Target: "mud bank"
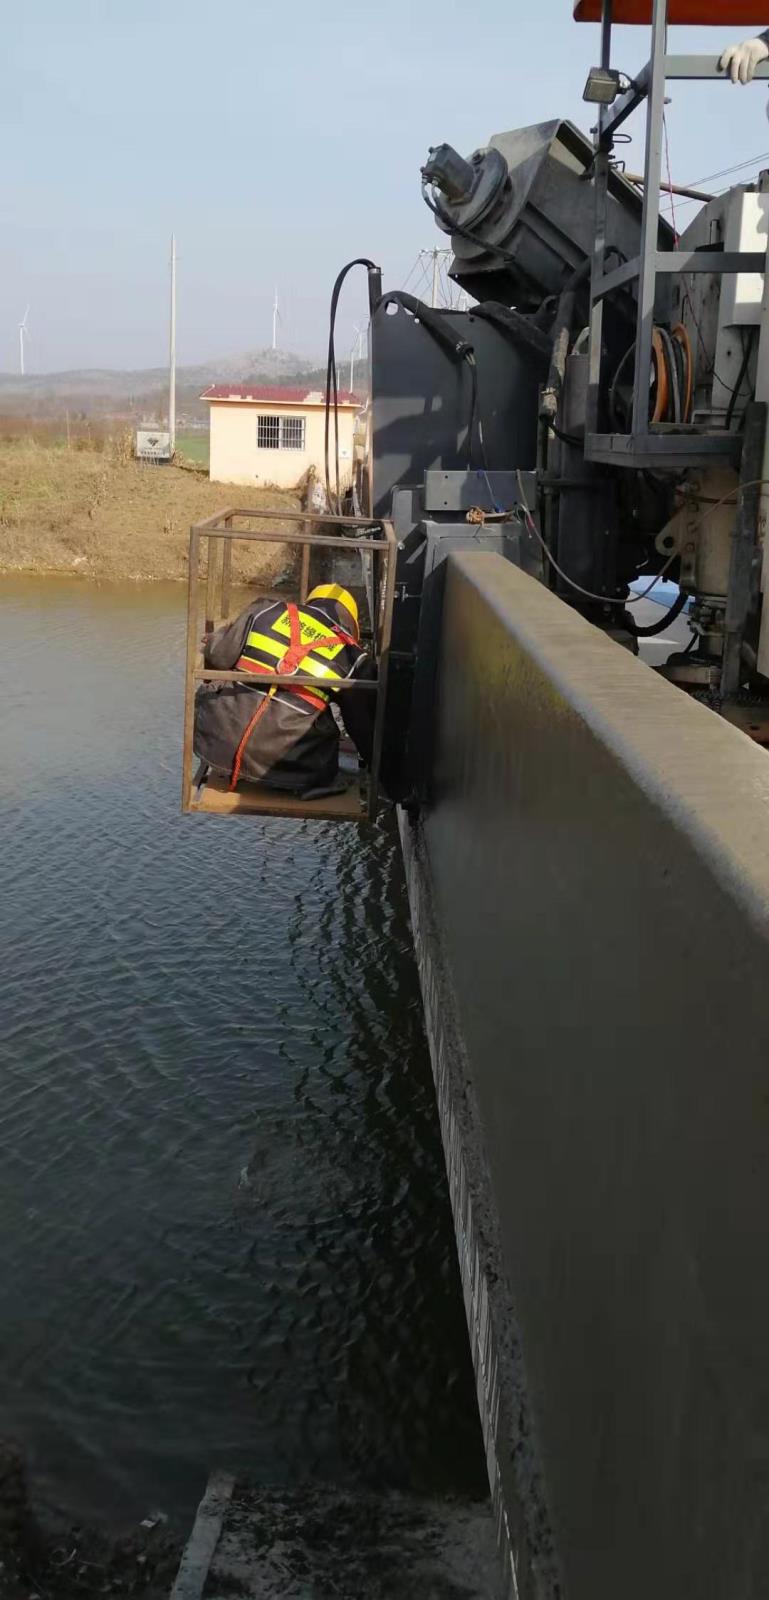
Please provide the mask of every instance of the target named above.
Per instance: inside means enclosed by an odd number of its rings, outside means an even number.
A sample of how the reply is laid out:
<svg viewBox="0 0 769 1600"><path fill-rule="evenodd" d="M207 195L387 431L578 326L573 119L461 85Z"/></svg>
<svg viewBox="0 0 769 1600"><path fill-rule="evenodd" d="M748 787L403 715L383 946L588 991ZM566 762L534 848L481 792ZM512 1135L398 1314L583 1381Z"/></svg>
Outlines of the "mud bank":
<svg viewBox="0 0 769 1600"><path fill-rule="evenodd" d="M102 450L69 450L26 440L0 443L0 572L69 575L115 580L180 580L186 578L189 526L235 501L262 510L299 510L300 495L278 490L245 490L210 482L206 475L174 466L154 466L134 461L119 442ZM233 572L243 582L275 578L287 563L284 545L235 546ZM277 521L264 523L266 532L280 527Z"/></svg>

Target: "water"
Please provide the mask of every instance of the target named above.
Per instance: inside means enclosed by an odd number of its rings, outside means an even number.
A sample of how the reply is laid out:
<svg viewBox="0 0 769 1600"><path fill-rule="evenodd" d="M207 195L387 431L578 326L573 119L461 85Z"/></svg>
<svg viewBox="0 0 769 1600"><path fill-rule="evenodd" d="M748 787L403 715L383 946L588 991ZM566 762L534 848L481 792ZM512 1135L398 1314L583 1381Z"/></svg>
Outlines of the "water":
<svg viewBox="0 0 769 1600"><path fill-rule="evenodd" d="M0 853L3 889L0 1062L0 1429L25 1445L38 1498L80 1516L132 1519L156 1504L187 1520L213 1463L231 1465L271 1484L311 1479L431 1491L483 1492L481 1452L440 1147L395 831L387 824L368 837L349 827L178 816L183 596L177 587L86 586L65 581L10 579L0 586L0 642L4 688L0 704Z"/></svg>

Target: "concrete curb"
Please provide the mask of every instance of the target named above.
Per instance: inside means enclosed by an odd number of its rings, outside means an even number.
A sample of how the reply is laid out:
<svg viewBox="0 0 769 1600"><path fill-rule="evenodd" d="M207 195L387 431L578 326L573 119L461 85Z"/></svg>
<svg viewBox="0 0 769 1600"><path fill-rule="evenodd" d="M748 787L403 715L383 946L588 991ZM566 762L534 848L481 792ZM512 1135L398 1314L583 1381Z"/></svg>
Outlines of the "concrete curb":
<svg viewBox="0 0 769 1600"><path fill-rule="evenodd" d="M211 1473L204 1495L199 1504L191 1534L183 1552L178 1571L169 1600L201 1600L206 1580L221 1532L224 1519L232 1497L235 1480L231 1474L216 1470Z"/></svg>

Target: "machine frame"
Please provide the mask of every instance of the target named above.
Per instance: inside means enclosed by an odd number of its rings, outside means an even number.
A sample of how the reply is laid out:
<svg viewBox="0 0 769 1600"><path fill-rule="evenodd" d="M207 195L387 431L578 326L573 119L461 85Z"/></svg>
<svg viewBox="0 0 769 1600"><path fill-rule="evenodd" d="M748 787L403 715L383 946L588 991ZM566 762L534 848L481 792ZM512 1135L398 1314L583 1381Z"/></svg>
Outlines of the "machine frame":
<svg viewBox="0 0 769 1600"><path fill-rule="evenodd" d="M650 60L612 107L599 106L594 168L595 214L595 245L592 263L590 302L590 362L585 458L589 461L630 468L678 469L711 464L720 458L733 465L739 461L740 440L735 436L709 431L695 424L649 424L648 400L652 363L652 342L657 276L699 272L718 274L766 271L766 252L681 251L661 252L657 249L666 85L671 80L728 82L714 57L667 54L668 0L653 0ZM646 100L647 110L640 254L609 272L605 271L605 219L614 135L624 122ZM603 308L606 297L637 281L638 301L632 423L630 434L598 433L597 426L602 390L602 358ZM614 0L602 0L601 41L601 68L611 68ZM769 62L758 65L754 77L769 80Z"/></svg>

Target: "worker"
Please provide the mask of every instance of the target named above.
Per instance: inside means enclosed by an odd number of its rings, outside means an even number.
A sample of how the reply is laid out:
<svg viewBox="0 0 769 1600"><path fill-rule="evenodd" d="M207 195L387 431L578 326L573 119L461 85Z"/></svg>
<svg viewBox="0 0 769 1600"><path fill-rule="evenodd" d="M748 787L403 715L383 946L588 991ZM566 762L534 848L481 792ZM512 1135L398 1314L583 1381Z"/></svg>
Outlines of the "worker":
<svg viewBox="0 0 769 1600"><path fill-rule="evenodd" d="M752 80L757 66L769 57L769 28L765 33L742 42L730 44L721 55L719 62L719 69L730 74L732 82L744 84Z"/></svg>
<svg viewBox="0 0 769 1600"><path fill-rule="evenodd" d="M203 682L196 691L194 749L202 764L199 782L208 767L228 778L232 790L243 780L313 798L341 791L345 786L338 765L340 734L331 706L335 696L334 684L352 677L374 678L374 662L359 644L358 606L352 594L335 583L318 584L300 605L268 598L255 598L235 620L217 629L204 640L205 668L253 673L255 682ZM371 764L375 692L349 690L338 693L338 704L344 724L365 764ZM293 688L268 684L271 674L308 674L315 682Z"/></svg>

